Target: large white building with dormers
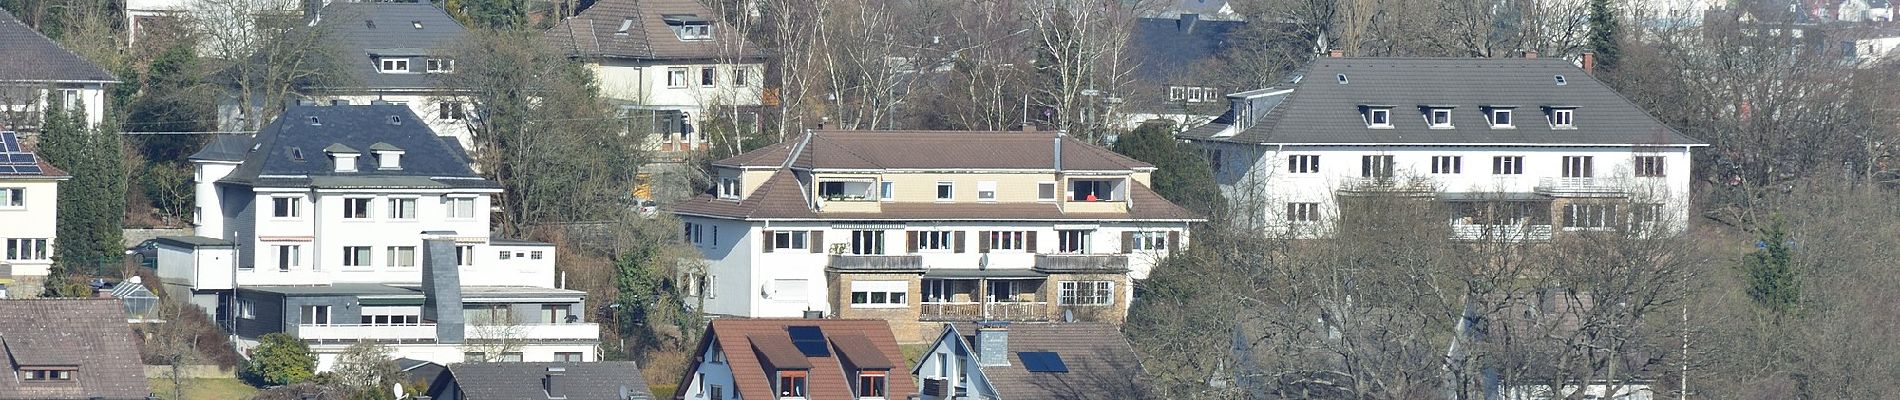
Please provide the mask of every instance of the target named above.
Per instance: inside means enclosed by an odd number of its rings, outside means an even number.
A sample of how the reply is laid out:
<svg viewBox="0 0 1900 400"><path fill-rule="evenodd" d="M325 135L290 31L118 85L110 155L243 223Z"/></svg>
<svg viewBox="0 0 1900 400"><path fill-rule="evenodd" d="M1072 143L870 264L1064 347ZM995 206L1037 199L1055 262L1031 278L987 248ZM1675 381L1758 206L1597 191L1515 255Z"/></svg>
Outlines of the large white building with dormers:
<svg viewBox="0 0 1900 400"><path fill-rule="evenodd" d="M1533 57L1502 59L1437 58L1325 58L1316 60L1285 85L1229 95L1230 110L1215 122L1185 131L1180 138L1203 147L1230 202L1258 209L1235 222L1298 237L1325 236L1344 198L1385 190L1426 193L1448 203L1446 219L1455 238L1501 237L1516 240L1547 240L1562 233L1657 227L1679 232L1688 224L1692 150L1706 145L1664 125L1567 60Z"/></svg>
<svg viewBox="0 0 1900 400"><path fill-rule="evenodd" d="M532 361L596 361L599 326L586 321L585 293L559 287L554 245L490 237L490 197L501 192L500 186L471 172L468 157L447 137L438 136L407 107L392 105L293 106L255 136L222 136L190 158L196 168L196 236L158 238L158 274L169 295L202 307L249 345L265 333L285 332L308 342L326 370L340 351L361 339L389 342L399 356L447 364L467 360Z"/></svg>

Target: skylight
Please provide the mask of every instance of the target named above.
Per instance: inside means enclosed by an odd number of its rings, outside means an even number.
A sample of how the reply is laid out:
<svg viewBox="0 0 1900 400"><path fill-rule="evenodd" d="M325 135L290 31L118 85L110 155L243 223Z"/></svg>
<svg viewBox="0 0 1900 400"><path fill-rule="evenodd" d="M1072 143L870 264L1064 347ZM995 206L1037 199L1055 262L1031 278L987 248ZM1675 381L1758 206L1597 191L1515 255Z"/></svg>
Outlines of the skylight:
<svg viewBox="0 0 1900 400"><path fill-rule="evenodd" d="M423 25L421 21L417 20L416 21L412 21L412 26L416 29L423 29Z"/></svg>
<svg viewBox="0 0 1900 400"><path fill-rule="evenodd" d="M1029 372L1040 372L1063 373L1069 372L1068 368L1057 352L1018 352L1018 356L1022 361Z"/></svg>
<svg viewBox="0 0 1900 400"><path fill-rule="evenodd" d="M816 326L789 326L787 331L795 346L803 354L808 357L824 357L829 356L829 347L821 328Z"/></svg>
<svg viewBox="0 0 1900 400"><path fill-rule="evenodd" d="M1554 80L1556 85L1561 86L1567 85L1567 78L1563 75L1555 75Z"/></svg>
<svg viewBox="0 0 1900 400"><path fill-rule="evenodd" d="M628 18L623 20L616 32L616 35L627 35L633 21L631 18Z"/></svg>
<svg viewBox="0 0 1900 400"><path fill-rule="evenodd" d="M1344 85L1348 84L1348 77L1344 74L1335 75L1339 84Z"/></svg>

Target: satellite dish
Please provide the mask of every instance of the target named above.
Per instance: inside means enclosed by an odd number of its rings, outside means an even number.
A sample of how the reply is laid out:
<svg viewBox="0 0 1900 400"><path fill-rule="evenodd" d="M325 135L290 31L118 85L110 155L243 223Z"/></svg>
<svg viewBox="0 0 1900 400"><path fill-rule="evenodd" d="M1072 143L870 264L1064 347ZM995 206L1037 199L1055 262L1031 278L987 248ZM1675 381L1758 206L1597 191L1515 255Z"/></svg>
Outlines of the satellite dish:
<svg viewBox="0 0 1900 400"><path fill-rule="evenodd" d="M393 394L394 398L400 399L405 398L404 395L405 392L402 383L395 383L393 386Z"/></svg>

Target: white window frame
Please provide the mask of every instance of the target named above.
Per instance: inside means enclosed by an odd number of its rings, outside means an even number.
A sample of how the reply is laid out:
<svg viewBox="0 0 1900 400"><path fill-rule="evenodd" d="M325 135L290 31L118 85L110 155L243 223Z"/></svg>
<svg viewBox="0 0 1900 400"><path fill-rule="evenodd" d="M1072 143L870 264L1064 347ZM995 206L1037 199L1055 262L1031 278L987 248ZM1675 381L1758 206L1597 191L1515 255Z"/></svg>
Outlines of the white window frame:
<svg viewBox="0 0 1900 400"><path fill-rule="evenodd" d="M272 212L271 217L275 219L291 220L300 219L301 215L302 196L272 196ZM286 211L281 213L279 211Z"/></svg>
<svg viewBox="0 0 1900 400"><path fill-rule="evenodd" d="M49 260L48 238L8 238L5 242L5 260L31 261Z"/></svg>
<svg viewBox="0 0 1900 400"><path fill-rule="evenodd" d="M951 181L937 181L935 188L936 192L934 194L935 201L940 202L955 202L955 182ZM945 196L945 188L948 187L948 197Z"/></svg>
<svg viewBox="0 0 1900 400"><path fill-rule="evenodd" d="M272 247L275 249L276 263L277 261L279 271L288 271L294 268L301 266L301 245L277 245Z"/></svg>
<svg viewBox="0 0 1900 400"><path fill-rule="evenodd" d="M475 246L471 245L457 245L455 254L458 267L459 266L473 266L476 255Z"/></svg>
<svg viewBox="0 0 1900 400"><path fill-rule="evenodd" d="M1368 128L1377 129L1388 129L1393 128L1391 117L1391 108L1385 107L1373 107L1367 109L1366 118L1365 122Z"/></svg>
<svg viewBox="0 0 1900 400"><path fill-rule="evenodd" d="M1514 111L1510 109L1495 109L1491 111L1490 127L1494 129L1510 129L1514 128Z"/></svg>
<svg viewBox="0 0 1900 400"><path fill-rule="evenodd" d="M409 62L409 58L379 58L380 65L379 72L384 73L411 73Z"/></svg>
<svg viewBox="0 0 1900 400"><path fill-rule="evenodd" d="M956 250L955 241L955 231L937 230L921 230L916 232L914 245L918 253L929 252L952 252Z"/></svg>
<svg viewBox="0 0 1900 400"><path fill-rule="evenodd" d="M419 215L419 199L414 197L391 197L387 203L389 207L388 219L394 220L411 221L417 220ZM401 212L401 204L408 204L408 214L405 218Z"/></svg>
<svg viewBox="0 0 1900 400"><path fill-rule="evenodd" d="M690 83L687 76L688 68L682 67L670 67L665 70L665 79L666 87L676 89L687 88Z"/></svg>
<svg viewBox="0 0 1900 400"><path fill-rule="evenodd" d="M1022 252L1027 250L1026 243L1027 237L1032 234L1030 231L988 231L987 236L978 239L988 241L988 248L990 252Z"/></svg>
<svg viewBox="0 0 1900 400"><path fill-rule="evenodd" d="M1666 162L1666 157L1658 155L1640 155L1633 157L1633 175L1637 177L1654 178L1667 177Z"/></svg>
<svg viewBox="0 0 1900 400"><path fill-rule="evenodd" d="M375 198L371 197L347 197L342 199L343 207L342 219L348 221L354 220L358 221L371 220L375 218L373 211ZM360 214L353 212L361 210L360 216L352 216Z"/></svg>
<svg viewBox="0 0 1900 400"><path fill-rule="evenodd" d="M909 281L854 281L850 283L848 305L852 308L907 308L909 304Z"/></svg>
<svg viewBox="0 0 1900 400"><path fill-rule="evenodd" d="M1619 222L1617 205L1613 204L1593 203L1571 203L1565 205L1563 209L1563 217L1564 231L1574 231L1613 230Z"/></svg>
<svg viewBox="0 0 1900 400"><path fill-rule="evenodd" d="M420 265L417 261L418 251L417 246L388 246L386 249L385 266L396 268L411 268ZM404 254L405 250L407 254Z"/></svg>
<svg viewBox="0 0 1900 400"><path fill-rule="evenodd" d="M1451 129L1455 127L1452 121L1452 110L1449 108L1430 108L1425 116L1428 123L1428 127L1432 129ZM1441 114L1444 116L1442 124L1438 121L1441 119L1437 117Z"/></svg>
<svg viewBox="0 0 1900 400"><path fill-rule="evenodd" d="M1290 223L1298 224L1319 222L1321 218L1319 203L1315 202L1287 202L1285 219Z"/></svg>
<svg viewBox="0 0 1900 400"><path fill-rule="evenodd" d="M1493 156L1493 175L1522 175L1524 166L1524 156Z"/></svg>
<svg viewBox="0 0 1900 400"><path fill-rule="evenodd" d="M1551 109L1551 125L1553 129L1574 129L1574 109L1567 108Z"/></svg>
<svg viewBox="0 0 1900 400"><path fill-rule="evenodd" d="M881 181L880 184L879 197L880 201L894 201L895 193L894 194L895 182L889 181Z"/></svg>
<svg viewBox="0 0 1900 400"><path fill-rule="evenodd" d="M1115 304L1114 293L1114 281L1095 281L1059 281L1058 304L1064 306L1108 306ZM1084 294L1085 289L1090 293Z"/></svg>
<svg viewBox="0 0 1900 400"><path fill-rule="evenodd" d="M1037 183L1037 201L1042 202L1055 202L1062 194L1057 182L1053 181L1042 181Z"/></svg>
<svg viewBox="0 0 1900 400"><path fill-rule="evenodd" d="M850 235L850 241L847 245L846 254L861 255L882 255L887 254L887 245L888 233L883 230L851 230Z"/></svg>
<svg viewBox="0 0 1900 400"><path fill-rule="evenodd" d="M1436 174L1458 174L1462 173L1462 156L1457 156L1431 156L1431 173Z"/></svg>
<svg viewBox="0 0 1900 400"><path fill-rule="evenodd" d="M724 199L736 199L740 198L741 184L740 178L720 178L718 197Z"/></svg>
<svg viewBox="0 0 1900 400"><path fill-rule="evenodd" d="M346 267L374 267L373 246L344 246L342 252L342 266Z"/></svg>
<svg viewBox="0 0 1900 400"><path fill-rule="evenodd" d="M1316 174L1320 172L1320 155L1289 155L1287 159L1288 161L1288 172L1292 174Z"/></svg>
<svg viewBox="0 0 1900 400"><path fill-rule="evenodd" d="M711 66L699 67L699 75L698 79L700 88L712 88L717 87L717 68Z"/></svg>
<svg viewBox="0 0 1900 400"><path fill-rule="evenodd" d="M773 234L773 250L787 249L798 250L809 250L811 245L809 231L797 230L790 230L786 231L775 231Z"/></svg>
<svg viewBox="0 0 1900 400"><path fill-rule="evenodd" d="M1150 251L1161 252L1168 251L1170 247L1169 238L1169 232L1165 231L1138 231L1133 233L1131 247L1131 251Z"/></svg>
<svg viewBox="0 0 1900 400"><path fill-rule="evenodd" d="M25 194L25 188L19 187L8 187L6 188L0 188L0 209L25 209L25 204L24 200Z"/></svg>
<svg viewBox="0 0 1900 400"><path fill-rule="evenodd" d="M1594 171L1594 156L1562 156L1561 176L1565 178L1591 178L1595 176Z"/></svg>
<svg viewBox="0 0 1900 400"><path fill-rule="evenodd" d="M477 209L479 205L476 197L472 196L446 196L444 200L446 208L445 213L446 219L455 220L466 220L475 219L479 212ZM460 206L467 205L465 210ZM467 215L462 215L465 211Z"/></svg>
<svg viewBox="0 0 1900 400"><path fill-rule="evenodd" d="M1085 229L1060 229L1055 231L1057 238L1055 253L1060 254L1090 254L1092 249L1093 235L1093 230ZM1069 243L1073 241L1078 241L1081 243ZM1072 239L1070 235L1077 236Z"/></svg>
<svg viewBox="0 0 1900 400"><path fill-rule="evenodd" d="M733 66L730 71L731 83L734 87L746 87L749 83L749 69L745 66Z"/></svg>
<svg viewBox="0 0 1900 400"><path fill-rule="evenodd" d="M455 63L453 59L435 58L430 58L425 61L425 71L428 73L453 73Z"/></svg>

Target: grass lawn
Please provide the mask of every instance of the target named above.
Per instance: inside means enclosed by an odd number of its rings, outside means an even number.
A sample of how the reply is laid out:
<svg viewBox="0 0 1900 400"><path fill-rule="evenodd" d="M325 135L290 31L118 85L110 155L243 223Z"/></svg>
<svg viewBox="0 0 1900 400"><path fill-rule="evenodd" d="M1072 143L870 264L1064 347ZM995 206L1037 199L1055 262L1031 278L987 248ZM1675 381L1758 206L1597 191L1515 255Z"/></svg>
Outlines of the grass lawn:
<svg viewBox="0 0 1900 400"><path fill-rule="evenodd" d="M216 400L244 399L256 393L258 389L250 386L237 379L191 379L185 384L184 399L172 399L171 395L172 383L167 379L150 379L150 389L162 399L173 400L197 400L201 399Z"/></svg>
<svg viewBox="0 0 1900 400"><path fill-rule="evenodd" d="M901 351L905 359L905 365L914 366L921 360L925 352L930 350L929 343L923 343L921 344L905 344L899 345Z"/></svg>

